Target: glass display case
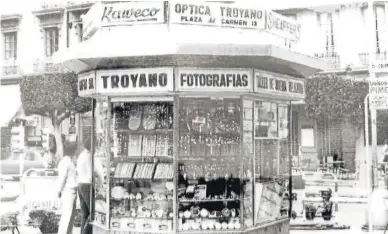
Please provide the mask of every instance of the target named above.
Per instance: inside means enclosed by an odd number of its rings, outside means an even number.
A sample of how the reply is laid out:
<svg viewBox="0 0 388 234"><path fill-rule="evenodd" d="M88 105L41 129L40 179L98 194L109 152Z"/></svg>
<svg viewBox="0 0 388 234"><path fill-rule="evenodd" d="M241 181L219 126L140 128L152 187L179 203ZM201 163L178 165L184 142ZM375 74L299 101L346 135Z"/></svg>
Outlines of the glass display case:
<svg viewBox="0 0 388 234"><path fill-rule="evenodd" d="M189 233L209 230L242 232L259 226L264 223L284 219L287 214L281 213L288 165L288 113L287 105L238 97L234 98L225 98L181 97L169 102L112 102L106 99L96 101L95 114L95 159L102 163L107 172L107 179L103 188L98 188L95 197L95 207L94 224L109 231L159 233Z"/></svg>

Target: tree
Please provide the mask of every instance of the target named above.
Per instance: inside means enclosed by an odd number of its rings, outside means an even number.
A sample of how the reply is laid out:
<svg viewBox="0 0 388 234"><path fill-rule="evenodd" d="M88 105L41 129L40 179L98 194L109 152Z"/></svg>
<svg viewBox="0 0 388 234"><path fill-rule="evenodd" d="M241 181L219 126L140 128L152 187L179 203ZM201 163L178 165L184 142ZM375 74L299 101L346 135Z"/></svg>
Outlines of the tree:
<svg viewBox="0 0 388 234"><path fill-rule="evenodd" d="M54 73L50 74L28 76L24 76L20 84L22 105L26 115L36 114L50 118L53 126L57 149L56 157L59 159L63 157L63 143L61 139L61 130L60 125L64 119L68 118L72 112L77 113L83 113L89 111L91 108L91 100L88 98L82 98L78 96L77 81L77 75L73 73Z"/></svg>
<svg viewBox="0 0 388 234"><path fill-rule="evenodd" d="M306 96L305 100L306 106L305 106L307 114L310 118L319 119L327 118L329 119L340 118L358 127L358 130L363 127L362 123L364 123L364 99L368 91L368 83L365 82L353 81L349 79L345 79L335 75L319 75L306 81Z"/></svg>
<svg viewBox="0 0 388 234"><path fill-rule="evenodd" d="M356 154L361 151L364 140L364 99L368 91L368 82L354 81L335 75L318 75L312 79L307 80L306 85L306 89L305 108L307 116L324 125L329 126L334 122L340 123L341 129L341 142L347 142L346 146L341 144L337 145L332 145L331 149L338 150L336 153L342 153L343 147L350 147L350 145L355 146ZM349 161L347 165L351 169L355 169L355 161ZM342 136L347 136L347 139L342 138Z"/></svg>

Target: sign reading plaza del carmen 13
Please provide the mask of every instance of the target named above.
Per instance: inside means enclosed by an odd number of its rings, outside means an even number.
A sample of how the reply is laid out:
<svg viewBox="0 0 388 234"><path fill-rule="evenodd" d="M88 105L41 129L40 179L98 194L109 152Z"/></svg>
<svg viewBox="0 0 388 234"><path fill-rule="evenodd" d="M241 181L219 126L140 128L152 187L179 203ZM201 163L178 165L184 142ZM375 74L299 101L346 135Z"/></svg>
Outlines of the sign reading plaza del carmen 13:
<svg viewBox="0 0 388 234"><path fill-rule="evenodd" d="M233 4L202 2L194 4L181 1L177 2L173 1L170 4L170 23L175 24L182 24L201 25L219 27L228 27L247 28L264 30L265 26L265 10L258 8L259 9L246 8L242 6L237 6Z"/></svg>
<svg viewBox="0 0 388 234"><path fill-rule="evenodd" d="M225 69L203 69L187 68L183 68L178 70L176 85L177 85L176 89L179 91L202 91L206 92L213 91L215 92L220 91L237 91L235 92L243 91L247 92L251 91L252 86L251 81L251 70Z"/></svg>
<svg viewBox="0 0 388 234"><path fill-rule="evenodd" d="M80 74L78 84L79 95L84 96L87 94L104 94L108 95L117 94L115 95L134 93L145 93L150 92L154 93L163 92L173 92L173 68L150 68L148 69L131 69L109 70L100 70L96 71L95 78L92 73L84 75L85 74Z"/></svg>
<svg viewBox="0 0 388 234"><path fill-rule="evenodd" d="M282 94L280 95L287 96L297 98L305 98L305 85L303 80L294 79L287 77L283 77L279 78L276 74L266 73L268 72L255 71L254 74L254 92L261 93Z"/></svg>

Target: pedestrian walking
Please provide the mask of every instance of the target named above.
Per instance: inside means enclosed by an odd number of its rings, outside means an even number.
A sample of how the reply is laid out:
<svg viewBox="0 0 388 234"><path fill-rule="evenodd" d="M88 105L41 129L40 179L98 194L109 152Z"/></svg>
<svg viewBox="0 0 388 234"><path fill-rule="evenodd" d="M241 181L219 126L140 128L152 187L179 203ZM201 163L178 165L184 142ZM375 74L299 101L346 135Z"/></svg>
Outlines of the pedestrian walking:
<svg viewBox="0 0 388 234"><path fill-rule="evenodd" d="M386 169L388 169L387 167L388 161L388 139L385 139L383 149L383 158L382 163L383 163L381 167L382 170L385 175L386 173Z"/></svg>
<svg viewBox="0 0 388 234"><path fill-rule="evenodd" d="M96 173L97 177L96 183L97 182L99 188L102 184L104 179L103 169L101 164L98 160L94 160L94 173L92 170L91 140L90 138L89 138L85 140L84 144L80 143L77 152L79 152L77 163L78 185L78 195L80 200L80 204L82 216L81 221L81 234L88 234L92 233L92 228L89 224L90 221L91 200L94 196L94 186L92 186L92 178Z"/></svg>
<svg viewBox="0 0 388 234"><path fill-rule="evenodd" d="M62 202L62 213L60 221L59 226L58 234L72 234L74 219L75 215L75 211L77 192L77 174L76 167L74 163L76 149L77 145L74 143L65 143L64 148L64 156L59 163L58 168L58 191L58 196Z"/></svg>

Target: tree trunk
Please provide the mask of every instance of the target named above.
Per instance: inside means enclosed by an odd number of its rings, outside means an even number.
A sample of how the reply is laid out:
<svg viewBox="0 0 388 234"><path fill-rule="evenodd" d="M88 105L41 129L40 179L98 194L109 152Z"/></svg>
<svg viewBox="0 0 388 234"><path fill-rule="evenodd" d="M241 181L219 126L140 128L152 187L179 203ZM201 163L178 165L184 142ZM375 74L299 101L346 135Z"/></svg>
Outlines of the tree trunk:
<svg viewBox="0 0 388 234"><path fill-rule="evenodd" d="M366 161L365 152L365 147L368 147L365 143L364 131L362 129L358 128L357 129L358 138L356 142L356 147L356 172L358 175L358 182L359 180L358 186L361 188L367 188L367 184L366 183L368 174L367 173Z"/></svg>
<svg viewBox="0 0 388 234"><path fill-rule="evenodd" d="M54 121L53 124L54 134L56 143L57 151L55 156L56 158L56 162L60 162L58 161L61 160L63 156L63 146L61 130L60 125L61 124L56 121Z"/></svg>

